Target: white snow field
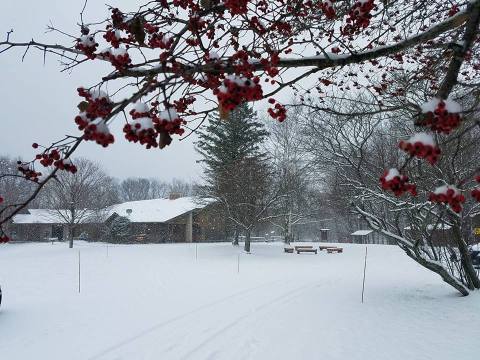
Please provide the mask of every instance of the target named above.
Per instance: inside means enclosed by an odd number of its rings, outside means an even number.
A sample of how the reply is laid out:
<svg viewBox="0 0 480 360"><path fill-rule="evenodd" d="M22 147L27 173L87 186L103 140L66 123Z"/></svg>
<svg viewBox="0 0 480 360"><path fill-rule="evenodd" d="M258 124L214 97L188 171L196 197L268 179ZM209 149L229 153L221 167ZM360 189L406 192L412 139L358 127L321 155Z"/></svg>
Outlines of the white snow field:
<svg viewBox="0 0 480 360"><path fill-rule="evenodd" d="M344 245L344 254L285 254L281 244L253 243L251 255L242 254L240 249L228 244L198 244L198 260L194 244L135 245L109 246L102 244L79 242L72 251L64 244L10 244L0 247L0 282L4 295L0 316L0 360L40 359L57 360L222 359L294 360L301 359L367 359L371 360L418 359L478 359L480 332L480 293L462 298L435 275L421 268L394 246L368 245L365 303L360 303L365 245ZM78 250L81 250L81 293L78 292ZM238 272L237 255L241 254Z"/></svg>

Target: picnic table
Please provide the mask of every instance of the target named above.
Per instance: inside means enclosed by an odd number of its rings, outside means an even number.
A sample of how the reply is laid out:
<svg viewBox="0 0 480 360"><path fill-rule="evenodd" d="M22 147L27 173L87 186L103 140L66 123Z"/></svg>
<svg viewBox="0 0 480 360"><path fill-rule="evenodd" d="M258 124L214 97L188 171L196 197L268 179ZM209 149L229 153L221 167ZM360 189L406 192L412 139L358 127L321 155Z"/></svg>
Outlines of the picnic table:
<svg viewBox="0 0 480 360"><path fill-rule="evenodd" d="M328 254L329 253L343 253L343 248L338 247L329 245L323 245L319 246L320 251L326 250Z"/></svg>
<svg viewBox="0 0 480 360"><path fill-rule="evenodd" d="M295 246L295 251L299 254L303 252L309 253L313 253L317 254L317 249L314 249L313 246L301 245L303 246Z"/></svg>

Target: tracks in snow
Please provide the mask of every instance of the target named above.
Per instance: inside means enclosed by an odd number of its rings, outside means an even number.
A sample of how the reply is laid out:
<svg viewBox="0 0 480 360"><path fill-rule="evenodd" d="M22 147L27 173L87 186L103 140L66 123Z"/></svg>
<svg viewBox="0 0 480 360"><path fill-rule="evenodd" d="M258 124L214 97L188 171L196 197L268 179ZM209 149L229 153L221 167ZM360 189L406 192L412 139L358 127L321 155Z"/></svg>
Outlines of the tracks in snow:
<svg viewBox="0 0 480 360"><path fill-rule="evenodd" d="M308 290L318 285L318 281L309 281L297 287L298 281L293 279L273 281L243 290L200 306L174 317L153 325L140 332L121 341L88 358L89 360L126 359L135 354L139 358L138 353L147 352L153 358L170 353L169 359L187 360L200 358L196 355L205 350L208 345L222 336L228 337L230 333L237 331L246 327L247 320L255 321L265 310L274 309L298 297ZM206 350L209 354L206 359L213 359L216 354ZM141 358L150 359L149 355Z"/></svg>

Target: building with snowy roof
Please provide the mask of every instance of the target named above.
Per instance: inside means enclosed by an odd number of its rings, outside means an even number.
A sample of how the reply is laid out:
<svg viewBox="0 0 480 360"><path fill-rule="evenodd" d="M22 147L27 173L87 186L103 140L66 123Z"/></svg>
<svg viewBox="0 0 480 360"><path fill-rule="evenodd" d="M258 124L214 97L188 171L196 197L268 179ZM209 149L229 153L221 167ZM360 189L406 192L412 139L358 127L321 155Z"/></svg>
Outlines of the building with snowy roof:
<svg viewBox="0 0 480 360"><path fill-rule="evenodd" d="M90 240L111 240L104 237L105 230L120 217L128 224L128 234L122 241L133 242L162 243L167 242L196 242L210 240L221 235L216 234L215 226L210 226L212 221L211 214L207 213L212 200L198 199L191 197L171 197L164 199L156 199L126 202L114 205L100 211L86 210L85 215L75 224L73 237L81 236ZM48 241L54 239L62 240L68 236L69 210L29 209L27 213L15 215L9 229L13 240L22 241Z"/></svg>

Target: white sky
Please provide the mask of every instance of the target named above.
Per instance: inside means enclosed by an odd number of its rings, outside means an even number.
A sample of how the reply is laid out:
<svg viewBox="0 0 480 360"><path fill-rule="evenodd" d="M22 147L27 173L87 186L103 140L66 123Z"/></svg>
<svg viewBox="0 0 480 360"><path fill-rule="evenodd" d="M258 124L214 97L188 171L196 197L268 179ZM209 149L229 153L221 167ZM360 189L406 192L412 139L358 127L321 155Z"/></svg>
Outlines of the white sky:
<svg viewBox="0 0 480 360"><path fill-rule="evenodd" d="M42 53L32 50L22 64L21 59L23 50L18 49L0 55L0 99L2 99L2 109L0 135L0 153L31 160L36 152L30 147L33 142L46 144L59 139L66 134L80 134L73 120L78 111L76 107L80 100L75 89L81 85L93 85L108 69L97 64L83 65L77 68L71 74L62 73L57 58L48 55L44 66ZM82 144L77 154L100 162L110 175L122 178L131 176L152 177L167 180L175 177L187 180L198 180L201 176L201 167L195 162L199 158L194 150L192 137L180 142L176 141L164 150L154 149L147 150L138 144L130 143L124 139L121 130L123 119L119 119L112 129L117 141L106 149L92 142ZM74 35L78 30L76 24L79 20L79 15L84 0L1 0L0 9L0 36L4 39L7 31L13 28L12 41L29 41L32 37L37 41L51 43L69 41L52 33L45 34L46 25L51 20L56 27ZM106 18L109 14L103 0L89 0L85 22ZM109 4L127 10L135 10L142 0L110 0Z"/></svg>

